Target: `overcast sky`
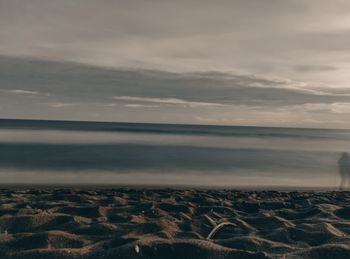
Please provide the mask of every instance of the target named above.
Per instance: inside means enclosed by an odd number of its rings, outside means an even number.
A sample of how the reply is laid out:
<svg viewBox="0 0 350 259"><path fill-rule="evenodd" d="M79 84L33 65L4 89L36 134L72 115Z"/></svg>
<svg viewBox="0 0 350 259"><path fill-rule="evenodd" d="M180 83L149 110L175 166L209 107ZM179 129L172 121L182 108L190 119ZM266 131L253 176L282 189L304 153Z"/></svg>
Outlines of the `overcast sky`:
<svg viewBox="0 0 350 259"><path fill-rule="evenodd" d="M241 0L226 1L198 0L158 1L62 0L58 1L36 0L0 0L0 117L18 118L91 120L180 123L310 127L350 128L350 2L346 0Z"/></svg>

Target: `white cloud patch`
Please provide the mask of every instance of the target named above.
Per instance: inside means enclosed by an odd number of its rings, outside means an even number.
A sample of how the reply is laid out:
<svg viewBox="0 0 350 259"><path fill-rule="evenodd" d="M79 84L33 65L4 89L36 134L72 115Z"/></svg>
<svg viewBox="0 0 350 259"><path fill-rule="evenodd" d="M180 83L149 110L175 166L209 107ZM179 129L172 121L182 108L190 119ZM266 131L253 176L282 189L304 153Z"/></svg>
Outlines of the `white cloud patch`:
<svg viewBox="0 0 350 259"><path fill-rule="evenodd" d="M290 80L291 79L272 77L271 75L270 77L258 75L240 75L250 79L250 82L246 82L246 86L252 87L263 88L277 88L286 89L290 90L304 92L302 93L323 96L345 96L350 97L350 93L346 92L348 90L343 88L331 87L327 85L323 84L319 84L303 82ZM336 91L346 91L342 93L337 93Z"/></svg>
<svg viewBox="0 0 350 259"><path fill-rule="evenodd" d="M79 104L75 103L71 103L57 102L54 102L50 103L44 103L44 104L53 108L61 108L75 106Z"/></svg>
<svg viewBox="0 0 350 259"><path fill-rule="evenodd" d="M29 95L39 95L40 93L36 91L24 90L18 89L15 89L11 90L1 90L1 91L14 94Z"/></svg>
<svg viewBox="0 0 350 259"><path fill-rule="evenodd" d="M152 105L136 104L126 104L125 107L134 108L157 108L161 106L158 105Z"/></svg>
<svg viewBox="0 0 350 259"><path fill-rule="evenodd" d="M280 107L278 110L282 111L299 112L324 112L342 114L350 114L350 103L345 103L339 102L337 103L308 103L301 105L296 105Z"/></svg>
<svg viewBox="0 0 350 259"><path fill-rule="evenodd" d="M219 103L203 102L190 101L182 99L172 98L161 98L145 97L125 96L116 96L112 99L123 101L129 101L145 103L153 103L169 105L179 105L191 107L196 107L215 106L223 106L225 105Z"/></svg>
<svg viewBox="0 0 350 259"><path fill-rule="evenodd" d="M247 119L243 118L227 118L223 117L219 118L207 117L197 116L193 119L198 122L202 124L210 124L227 125L234 124L238 125L242 123L246 123L251 122Z"/></svg>
<svg viewBox="0 0 350 259"><path fill-rule="evenodd" d="M350 114L350 103L335 103L331 105L331 110L336 113L345 113Z"/></svg>

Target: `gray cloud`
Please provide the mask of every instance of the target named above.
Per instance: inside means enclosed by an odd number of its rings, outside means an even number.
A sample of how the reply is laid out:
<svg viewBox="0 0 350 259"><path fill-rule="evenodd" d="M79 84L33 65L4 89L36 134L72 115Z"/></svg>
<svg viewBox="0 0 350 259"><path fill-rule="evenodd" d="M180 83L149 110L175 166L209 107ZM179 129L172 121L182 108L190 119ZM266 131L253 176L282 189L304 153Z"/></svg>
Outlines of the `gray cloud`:
<svg viewBox="0 0 350 259"><path fill-rule="evenodd" d="M327 72L328 71L332 71L337 70L337 67L333 66L323 65L297 65L293 68L298 72L302 72L306 73L312 71L323 71Z"/></svg>
<svg viewBox="0 0 350 259"><path fill-rule="evenodd" d="M238 73L200 72L178 73L153 70L119 69L109 69L66 62L58 62L1 56L0 61L0 87L2 92L0 96L0 117L13 118L30 118L121 121L181 123L207 123L251 125L328 127L333 120L333 127L350 127L347 117L350 101L350 89L328 87L324 85L313 85L281 78ZM19 93L14 94L13 89L21 89Z"/></svg>
<svg viewBox="0 0 350 259"><path fill-rule="evenodd" d="M162 1L156 0L149 2L119 0L115 1L99 0L64 0L53 2L42 0L21 1L17 0L0 0L0 54L7 55L27 56L52 60L73 61L88 64L118 68L127 67L183 72L216 70L221 71L240 71L291 78L297 81L320 82L347 87L350 79L349 70L350 22L349 18L350 3L345 0L337 0L330 2L326 0L287 0L283 1L267 0L199 1Z"/></svg>

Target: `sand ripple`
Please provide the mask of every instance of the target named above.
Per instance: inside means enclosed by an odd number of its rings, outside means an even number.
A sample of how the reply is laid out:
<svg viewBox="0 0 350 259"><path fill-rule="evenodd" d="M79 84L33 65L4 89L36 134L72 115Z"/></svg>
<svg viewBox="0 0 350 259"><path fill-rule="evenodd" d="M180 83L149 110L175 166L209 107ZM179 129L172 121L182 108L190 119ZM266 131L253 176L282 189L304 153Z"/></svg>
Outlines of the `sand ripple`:
<svg viewBox="0 0 350 259"><path fill-rule="evenodd" d="M70 258L90 259L97 258L192 258L350 258L350 192L299 192L208 190L165 190L124 189L91 190L79 189L38 189L16 190L4 189L0 190L0 258L33 258L37 259Z"/></svg>

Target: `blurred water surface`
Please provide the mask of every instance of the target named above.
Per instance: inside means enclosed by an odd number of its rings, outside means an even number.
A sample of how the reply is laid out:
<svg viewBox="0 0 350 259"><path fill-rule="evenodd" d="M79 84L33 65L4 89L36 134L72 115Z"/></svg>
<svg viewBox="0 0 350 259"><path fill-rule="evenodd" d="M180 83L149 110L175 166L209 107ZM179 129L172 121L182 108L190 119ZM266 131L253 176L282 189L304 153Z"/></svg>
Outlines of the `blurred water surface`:
<svg viewBox="0 0 350 259"><path fill-rule="evenodd" d="M120 184L224 186L228 187L247 186L334 187L338 185L337 161L343 151L350 151L350 131L342 130L245 127L223 126L118 123L90 122L8 120L0 120L0 183L61 184Z"/></svg>

